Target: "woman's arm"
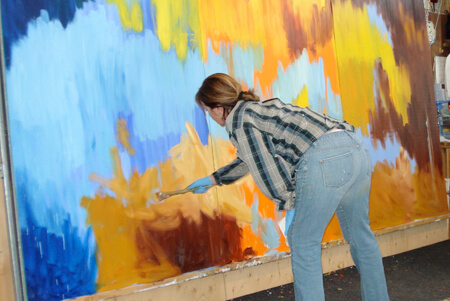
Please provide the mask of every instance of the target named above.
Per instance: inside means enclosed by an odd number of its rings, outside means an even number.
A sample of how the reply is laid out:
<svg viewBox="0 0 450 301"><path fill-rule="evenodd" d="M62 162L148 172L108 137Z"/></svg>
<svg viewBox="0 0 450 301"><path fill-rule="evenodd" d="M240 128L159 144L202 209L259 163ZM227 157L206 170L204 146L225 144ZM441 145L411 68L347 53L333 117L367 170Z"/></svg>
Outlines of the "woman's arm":
<svg viewBox="0 0 450 301"><path fill-rule="evenodd" d="M249 170L246 164L238 157L233 161L229 164L219 169L211 175L214 179L214 183L217 185L225 185L230 184L236 181L249 173Z"/></svg>

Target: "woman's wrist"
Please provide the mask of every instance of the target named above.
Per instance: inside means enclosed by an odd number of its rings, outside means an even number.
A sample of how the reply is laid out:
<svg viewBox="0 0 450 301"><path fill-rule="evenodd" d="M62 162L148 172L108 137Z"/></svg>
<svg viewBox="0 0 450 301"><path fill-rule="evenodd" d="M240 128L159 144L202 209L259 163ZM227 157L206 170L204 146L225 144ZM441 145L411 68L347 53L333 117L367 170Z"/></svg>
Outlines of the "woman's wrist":
<svg viewBox="0 0 450 301"><path fill-rule="evenodd" d="M209 175L209 177L213 186L217 185L217 184L213 175Z"/></svg>

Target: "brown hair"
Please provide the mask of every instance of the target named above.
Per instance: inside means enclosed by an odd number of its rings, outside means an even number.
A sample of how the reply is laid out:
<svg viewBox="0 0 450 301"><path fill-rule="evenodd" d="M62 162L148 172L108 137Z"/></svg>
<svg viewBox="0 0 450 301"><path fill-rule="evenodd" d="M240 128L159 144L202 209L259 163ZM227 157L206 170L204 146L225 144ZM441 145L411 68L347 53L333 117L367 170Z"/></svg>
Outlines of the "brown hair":
<svg viewBox="0 0 450 301"><path fill-rule="evenodd" d="M212 109L216 107L224 107L224 114L223 118L225 119L239 100L250 101L258 101L261 99L254 92L254 90L244 91L242 90L242 86L232 77L223 73L218 73L211 75L204 80L195 97L197 103L202 109L206 106Z"/></svg>

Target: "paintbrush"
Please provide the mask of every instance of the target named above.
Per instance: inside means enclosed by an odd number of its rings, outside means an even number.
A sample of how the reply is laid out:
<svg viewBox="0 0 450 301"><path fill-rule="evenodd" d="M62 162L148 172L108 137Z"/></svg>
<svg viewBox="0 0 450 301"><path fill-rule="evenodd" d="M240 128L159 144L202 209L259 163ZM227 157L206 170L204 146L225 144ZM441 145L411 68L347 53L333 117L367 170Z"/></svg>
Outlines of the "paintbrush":
<svg viewBox="0 0 450 301"><path fill-rule="evenodd" d="M190 192L194 192L201 187L196 187L194 188L187 188L180 190L165 192L160 192L156 193L156 197L158 198L160 202L172 196L186 193ZM211 185L207 185L209 186L203 186L203 188L209 188L213 186Z"/></svg>

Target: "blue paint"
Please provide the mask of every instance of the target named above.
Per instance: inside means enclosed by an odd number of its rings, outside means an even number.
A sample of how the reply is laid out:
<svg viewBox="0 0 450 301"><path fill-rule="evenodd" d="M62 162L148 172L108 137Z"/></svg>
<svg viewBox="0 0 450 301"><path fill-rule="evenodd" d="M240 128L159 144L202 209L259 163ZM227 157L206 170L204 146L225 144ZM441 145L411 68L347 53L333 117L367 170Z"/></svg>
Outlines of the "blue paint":
<svg viewBox="0 0 450 301"><path fill-rule="evenodd" d="M60 237L48 231L46 227L42 227L37 225L30 208L26 206L25 210L28 216L27 223L29 225L21 230L21 239L23 250L23 256L25 267L28 300L58 300L77 297L83 295L90 295L95 293L95 282L97 275L97 270L94 252L86 252L86 249L94 248L93 241L93 234L90 229L84 237L79 237L77 228L73 227L69 216L63 219L61 227L63 233Z"/></svg>
<svg viewBox="0 0 450 301"><path fill-rule="evenodd" d="M392 165L396 165L396 160L400 155L400 151L401 145L396 139L394 134L386 136L391 137L385 139L385 144L384 148L378 140L377 141L375 147L373 144L373 140L369 137L362 136L360 129L357 129L357 133L361 136L367 147L368 148L371 161L373 167L379 162L389 163ZM409 162L411 165L411 173L414 174L417 166L417 161L407 153ZM370 131L370 125L369 127L369 133Z"/></svg>
<svg viewBox="0 0 450 301"><path fill-rule="evenodd" d="M259 213L259 199L256 192L253 197L253 200L251 208L252 218L251 224L251 228L253 232L256 236L260 236L264 244L269 248L269 252L266 254L273 254L275 248L279 247L280 243L280 236L276 230L278 227L273 220L268 218L266 219L262 217ZM265 231L259 231L262 227Z"/></svg>
<svg viewBox="0 0 450 301"><path fill-rule="evenodd" d="M144 30L146 31L148 30L154 32L154 20L156 20L156 17L155 8L152 4L151 1L141 1L141 3L140 3L143 16L143 20Z"/></svg>
<svg viewBox="0 0 450 301"><path fill-rule="evenodd" d="M233 68L234 77L239 81L244 81L252 88L254 80L254 72L257 70L262 71L262 66L264 57L262 45L255 46L249 45L245 50L239 45L234 44L232 48ZM222 50L226 52L226 47Z"/></svg>
<svg viewBox="0 0 450 301"><path fill-rule="evenodd" d="M327 78L327 86L328 100L326 108L328 115L334 118L342 120L343 118L343 112L341 99L339 94L335 94L332 89L330 80L331 79Z"/></svg>
<svg viewBox="0 0 450 301"><path fill-rule="evenodd" d="M273 96L278 98L287 103L292 103L302 91L306 87L308 95L308 103L310 108L321 113L327 111L330 116L339 117L342 111L342 105L339 96L332 91L329 79L325 75L323 58L320 58L314 62L310 63L308 53L305 50L285 71L280 63L278 70L278 76L273 85ZM328 92L328 102L327 99L327 94Z"/></svg>
<svg viewBox="0 0 450 301"><path fill-rule="evenodd" d="M291 209L293 210L286 210L285 221L285 232L284 234L287 239L287 236L290 226L292 223L295 213L295 209Z"/></svg>
<svg viewBox="0 0 450 301"><path fill-rule="evenodd" d="M142 172L168 157L167 151L179 142L179 137L186 131L185 122L190 122L196 127L203 143L207 143L208 130L204 117L200 117L193 97L204 78L203 64L197 51L190 51L186 62L180 62L174 52L162 53L158 39L148 30L145 36L128 36L109 14L111 6L98 6L94 10L90 4L88 12L77 14L75 21L65 28L57 21L51 21L46 11L29 27L27 36L13 49L18 64L13 64L6 75L12 142L12 150L15 170L25 173L37 184L32 186L31 211L62 207L80 227L84 228L85 212L79 205L79 200L84 196L93 196L98 186L89 181L89 175L93 172L107 178L113 177L109 149L117 145L115 129L118 117L125 116L130 123L130 140L137 153L128 163ZM38 214L39 224L48 224L50 216ZM211 63L219 62L221 68L226 64L211 53ZM55 233L59 231L56 226L49 229Z"/></svg>
<svg viewBox="0 0 450 301"><path fill-rule="evenodd" d="M251 224L251 228L253 232L256 235L258 235L259 224L262 222L261 219L258 208L259 208L259 199L257 195L258 194L254 194L251 207L252 219Z"/></svg>
<svg viewBox="0 0 450 301"><path fill-rule="evenodd" d="M110 148L118 145L123 167L126 177L135 169L141 173L167 159L169 150L180 142L181 135L186 132L185 122L193 123L203 144L207 144L209 132L227 137L223 128L208 128L207 120L194 101L195 94L206 76L216 72L228 72L228 63L208 46L208 63L203 62L198 50L188 50L186 61L180 62L174 50L163 52L150 22L151 14L144 17L144 31L137 35L123 31L115 5L87 2L73 15L66 9L67 18L61 22L55 9L42 9L42 0L34 6L32 22L27 21L22 31L9 27L5 32L21 42L11 44L11 61L6 73L6 81L15 189L26 269L27 285L31 300L52 300L95 293L95 239L90 228L86 227L86 211L79 205L83 196L94 197L99 185L89 180L90 173L111 179L113 172L110 155ZM118 118L126 119L131 146L137 151L131 157L116 140L116 126ZM25 4L9 1L2 2L2 6L20 6ZM14 16L3 22L10 22L21 16ZM61 262L54 262L58 255Z"/></svg>
<svg viewBox="0 0 450 301"><path fill-rule="evenodd" d="M262 227L266 231L261 231L261 236L262 240L269 249L270 250L274 253L277 253L273 250L280 246L280 236L276 230L278 227L274 221L273 219L267 218L266 220L265 218Z"/></svg>
<svg viewBox="0 0 450 301"><path fill-rule="evenodd" d="M378 14L376 5L370 4L372 5L367 5L365 6L367 10L369 18L370 21L372 25L376 26L379 31L380 31L382 35L391 46L393 46L393 44L391 34L389 30L388 30L381 14Z"/></svg>
<svg viewBox="0 0 450 301"><path fill-rule="evenodd" d="M62 1L46 0L24 0L20 1L14 0L1 0L2 22L4 43L6 62L6 66L10 67L11 49L12 44L27 34L27 29L28 23L36 19L41 14L41 10L46 10L48 13L51 20L59 20L64 28L73 20L75 13L77 7L81 7L83 2L89 1L87 0L66 0Z"/></svg>
<svg viewBox="0 0 450 301"><path fill-rule="evenodd" d="M198 130L197 132L201 141L203 145L207 145L208 143L208 139L209 133L208 126L206 120L205 112L197 106L195 108L195 125Z"/></svg>

